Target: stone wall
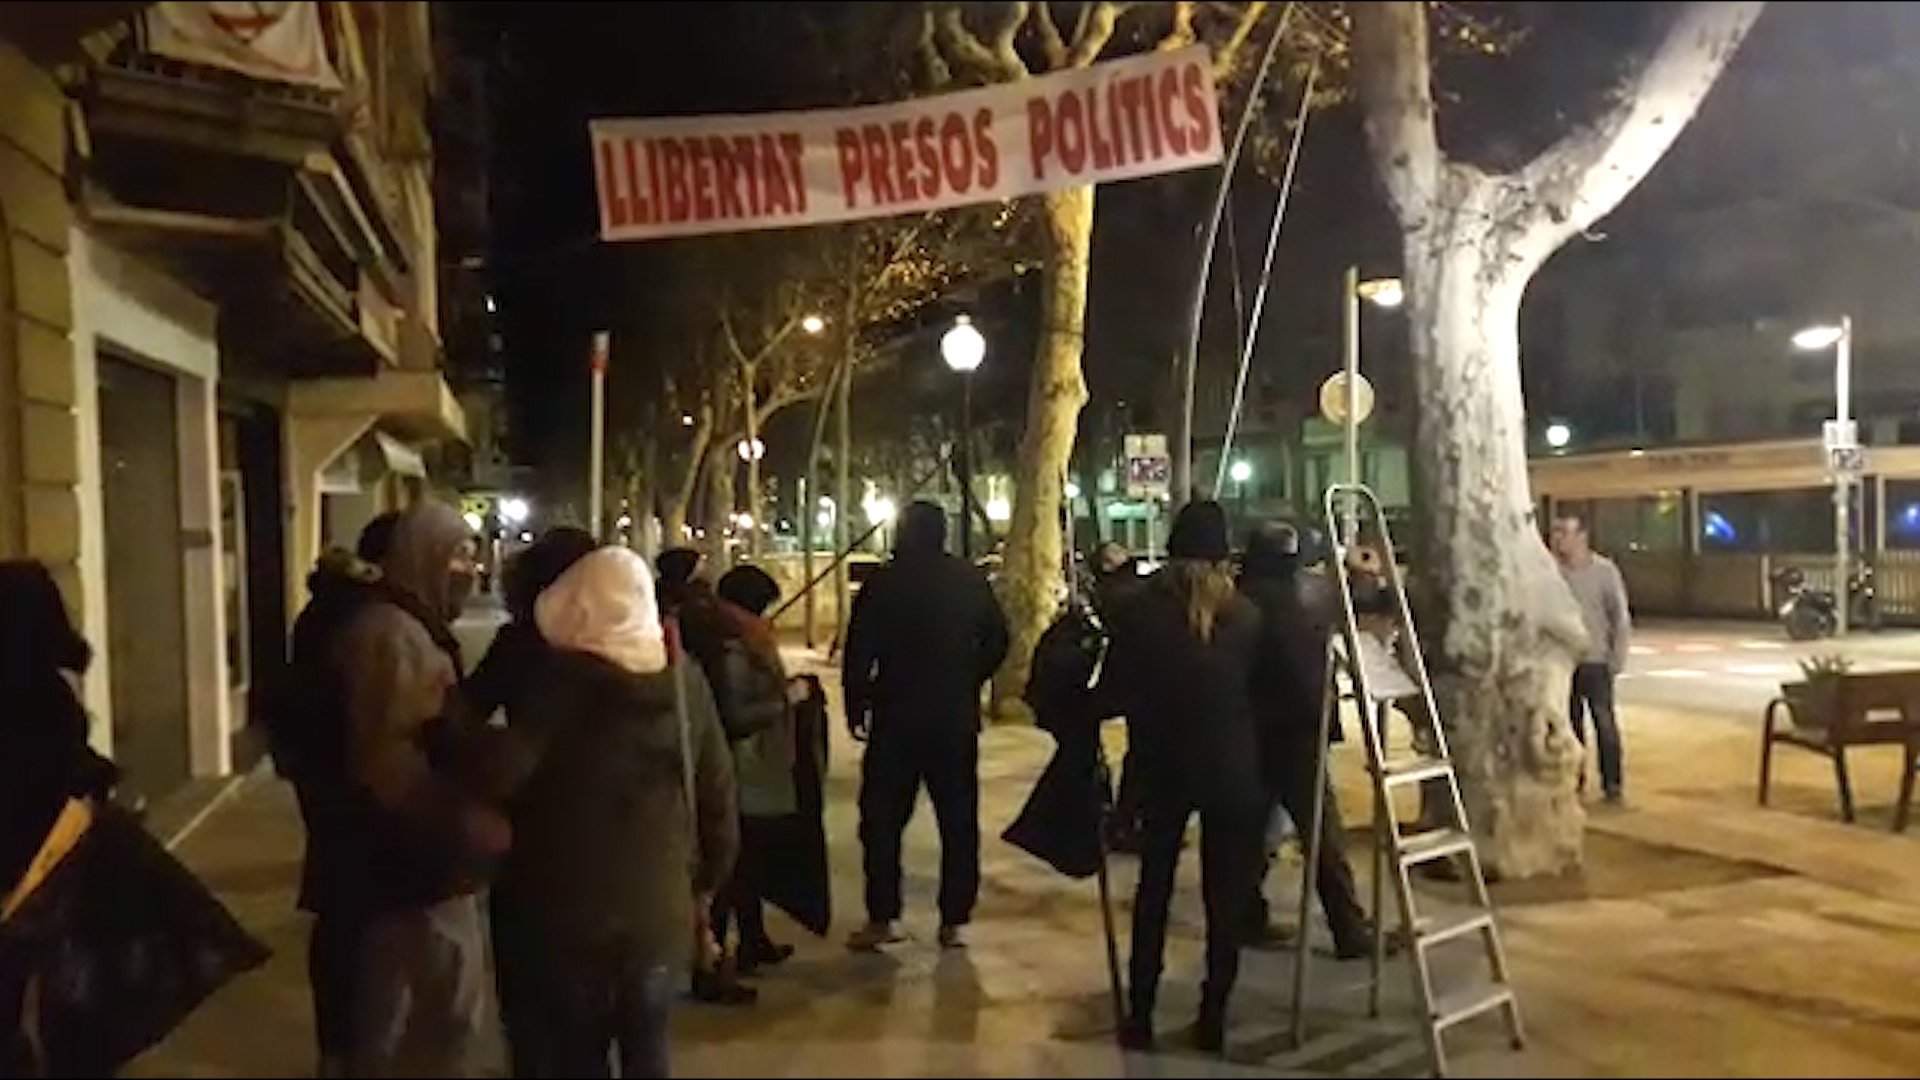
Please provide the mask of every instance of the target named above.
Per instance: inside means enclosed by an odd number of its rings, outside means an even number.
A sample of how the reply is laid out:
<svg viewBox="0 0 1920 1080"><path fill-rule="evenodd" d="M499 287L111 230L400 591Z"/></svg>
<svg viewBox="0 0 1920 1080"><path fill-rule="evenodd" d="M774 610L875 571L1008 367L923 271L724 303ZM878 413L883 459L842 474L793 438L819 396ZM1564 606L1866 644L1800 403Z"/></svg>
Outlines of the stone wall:
<svg viewBox="0 0 1920 1080"><path fill-rule="evenodd" d="M73 215L64 184L67 149L67 98L48 73L7 42L0 39L0 557L37 558L52 567L76 612L80 609L79 455L75 357L70 337L73 326L73 295L67 260Z"/></svg>

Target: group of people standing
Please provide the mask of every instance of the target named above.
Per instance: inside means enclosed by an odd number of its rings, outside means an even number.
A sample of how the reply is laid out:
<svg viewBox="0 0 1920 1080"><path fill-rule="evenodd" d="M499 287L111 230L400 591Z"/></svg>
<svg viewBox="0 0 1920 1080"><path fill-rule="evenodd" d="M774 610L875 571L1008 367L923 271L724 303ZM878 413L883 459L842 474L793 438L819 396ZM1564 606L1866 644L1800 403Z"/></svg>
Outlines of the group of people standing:
<svg viewBox="0 0 1920 1080"><path fill-rule="evenodd" d="M452 508L430 501L371 524L353 557L335 552L314 572L311 601L294 626L290 686L274 726L273 754L298 794L308 840L300 903L315 916L308 958L323 1076L475 1076L489 981L495 988L515 1076L668 1075L668 1014L692 970L697 992L710 1000L743 1000L733 973L780 962L791 952L768 939L751 883L735 869L755 817L791 810L793 691L763 615L780 591L763 571L740 567L710 590L696 581L683 552L663 558L663 584L640 556L570 528L551 531L516 557L505 580L509 619L469 678L451 630L473 583L472 536ZM719 942L736 926L740 944L724 966Z"/></svg>

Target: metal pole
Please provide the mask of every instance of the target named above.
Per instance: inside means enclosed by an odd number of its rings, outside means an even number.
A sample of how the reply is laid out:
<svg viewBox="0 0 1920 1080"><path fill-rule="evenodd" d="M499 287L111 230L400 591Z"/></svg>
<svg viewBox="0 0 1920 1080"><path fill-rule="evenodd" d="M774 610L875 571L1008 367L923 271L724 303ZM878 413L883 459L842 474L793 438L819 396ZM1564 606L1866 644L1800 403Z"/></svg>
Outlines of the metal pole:
<svg viewBox="0 0 1920 1080"><path fill-rule="evenodd" d="M1345 402L1344 413L1345 483L1356 486L1360 483L1358 428L1359 423L1360 321L1359 271L1357 266L1349 266L1344 274L1342 287L1343 327L1342 337ZM1353 543L1357 529L1357 509L1349 505L1343 519L1346 543Z"/></svg>
<svg viewBox="0 0 1920 1080"><path fill-rule="evenodd" d="M837 436L834 531L836 549L845 552L849 546L851 514L856 502L852 496L851 467L850 389L852 374L849 353L849 363L836 388L836 432ZM837 636L843 636L851 615L849 567L843 558L838 565L835 581L836 608L838 623ZM849 319L847 333L852 334L852 324Z"/></svg>
<svg viewBox="0 0 1920 1080"><path fill-rule="evenodd" d="M761 458L764 453L758 430L755 373L751 366L742 368L743 393L745 404L745 443L747 463L747 484L746 513L753 523L748 528L746 551L749 556L757 557L761 554L762 518Z"/></svg>
<svg viewBox="0 0 1920 1080"><path fill-rule="evenodd" d="M972 377L970 373L961 373L963 383L960 440L960 527L961 555L970 565L973 560L973 522L971 512L973 505L973 442L971 409Z"/></svg>
<svg viewBox="0 0 1920 1080"><path fill-rule="evenodd" d="M596 541L604 537L605 391L606 371L610 349L610 332L597 331L592 340L590 395L590 445L589 504L590 530Z"/></svg>
<svg viewBox="0 0 1920 1080"><path fill-rule="evenodd" d="M813 489L812 478L813 469L810 462L798 481L797 494L800 540L802 552L803 581L812 581L814 568L814 524L816 512L810 498ZM817 612L817 599L809 589L804 597L803 622L803 640L808 649L815 647Z"/></svg>
<svg viewBox="0 0 1920 1080"><path fill-rule="evenodd" d="M1253 79L1249 85L1247 101L1238 120L1233 141L1224 160L1219 184L1204 234L1198 274L1189 309L1188 340L1176 359L1181 395L1181 409L1173 454L1173 496L1183 506L1193 495L1193 453L1197 359L1209 273L1234 173L1257 105L1278 48L1297 6L1290 2L1283 7Z"/></svg>
<svg viewBox="0 0 1920 1080"><path fill-rule="evenodd" d="M1837 633L1842 636L1848 634L1851 611L1850 568L1850 474L1831 460L1834 488L1833 494L1835 533L1835 581L1834 590ZM1836 347L1835 385L1839 443L1850 446L1854 440L1849 440L1852 326L1850 316L1841 319L1841 331Z"/></svg>

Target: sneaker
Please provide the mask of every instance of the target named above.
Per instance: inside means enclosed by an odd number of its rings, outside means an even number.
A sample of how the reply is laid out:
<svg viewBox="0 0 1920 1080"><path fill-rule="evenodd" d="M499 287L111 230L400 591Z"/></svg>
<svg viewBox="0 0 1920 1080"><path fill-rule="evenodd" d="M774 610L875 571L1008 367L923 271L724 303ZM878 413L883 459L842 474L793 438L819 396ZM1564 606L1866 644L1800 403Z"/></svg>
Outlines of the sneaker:
<svg viewBox="0 0 1920 1080"><path fill-rule="evenodd" d="M794 946L779 944L764 939L743 945L740 949L737 964L740 974L747 975L762 969L779 965L792 957L795 951Z"/></svg>
<svg viewBox="0 0 1920 1080"><path fill-rule="evenodd" d="M1214 1055L1223 1054L1225 1047L1225 1026L1223 1018L1203 1016L1197 1019L1187 1033L1188 1039L1193 1048L1199 1052Z"/></svg>
<svg viewBox="0 0 1920 1080"><path fill-rule="evenodd" d="M1156 1037L1150 1017L1129 1016L1117 1033L1119 1044L1123 1050L1144 1053L1152 1053L1156 1048Z"/></svg>
<svg viewBox="0 0 1920 1080"><path fill-rule="evenodd" d="M969 945L965 937L964 926L957 924L945 924L940 927L938 934L938 943L942 949L965 949Z"/></svg>
<svg viewBox="0 0 1920 1080"><path fill-rule="evenodd" d="M740 983L728 973L709 971L697 971L693 974L691 991L693 999L703 1003L734 1007L754 1005L757 1001L758 991Z"/></svg>
<svg viewBox="0 0 1920 1080"><path fill-rule="evenodd" d="M869 953L878 952L885 946L904 942L907 938L899 929L895 922L869 922L849 936L846 943L850 950Z"/></svg>
<svg viewBox="0 0 1920 1080"><path fill-rule="evenodd" d="M1298 935L1293 927L1269 923L1256 928L1244 942L1245 947L1260 951L1284 951L1293 948L1297 941Z"/></svg>

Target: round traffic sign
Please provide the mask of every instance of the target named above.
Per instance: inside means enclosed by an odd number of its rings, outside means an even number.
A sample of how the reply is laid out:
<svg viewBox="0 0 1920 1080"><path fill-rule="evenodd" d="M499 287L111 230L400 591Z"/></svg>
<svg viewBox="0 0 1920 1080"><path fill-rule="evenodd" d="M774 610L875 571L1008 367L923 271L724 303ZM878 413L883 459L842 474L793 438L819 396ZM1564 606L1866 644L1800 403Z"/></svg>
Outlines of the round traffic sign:
<svg viewBox="0 0 1920 1080"><path fill-rule="evenodd" d="M1322 384L1319 394L1320 411L1324 419L1331 423L1340 424L1346 421L1348 395L1345 372L1339 372L1331 376ZM1374 390L1364 375L1357 375L1355 399L1358 422L1365 422L1371 415L1375 402Z"/></svg>

